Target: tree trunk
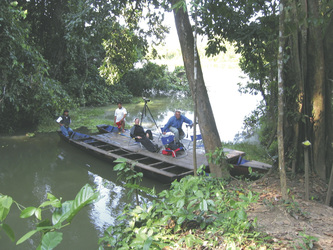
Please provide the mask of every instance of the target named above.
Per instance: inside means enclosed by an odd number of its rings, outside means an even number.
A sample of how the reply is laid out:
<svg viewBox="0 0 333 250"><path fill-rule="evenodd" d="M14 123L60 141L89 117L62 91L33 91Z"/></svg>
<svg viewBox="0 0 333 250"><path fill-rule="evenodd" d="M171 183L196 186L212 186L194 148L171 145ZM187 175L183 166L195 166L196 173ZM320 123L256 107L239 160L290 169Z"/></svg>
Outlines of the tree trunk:
<svg viewBox="0 0 333 250"><path fill-rule="evenodd" d="M326 179L326 158L325 160L326 152L326 123L325 100L325 77L324 56L324 52L322 34L322 28L313 21L309 22L308 65L308 87L312 89L311 94L312 114L314 123L313 126L313 142L311 142L313 146L314 169L322 179ZM319 1L308 0L308 6L309 18L312 20L319 20Z"/></svg>
<svg viewBox="0 0 333 250"><path fill-rule="evenodd" d="M216 148L221 148L222 146L216 125L204 80L199 57L198 55L197 62L197 79L196 83L197 109L198 120L206 152L209 153L213 153ZM185 68L192 95L194 97L194 40L192 28L189 21L189 17L187 11L184 12L183 7L173 9L176 27L178 35L182 53ZM220 165L222 166L211 163L209 165L211 173L216 177L230 178L230 175L225 161ZM174 5L180 0L169 0Z"/></svg>
<svg viewBox="0 0 333 250"><path fill-rule="evenodd" d="M326 86L326 107L327 121L326 119L327 132L326 130L327 136L326 156L327 162L326 160L327 167L331 165L331 172L333 172L333 133L332 129L328 129L333 127L332 97L333 75L333 15L331 15L330 20L327 26L324 39L324 53L325 57L326 75L326 80L325 78ZM330 173L328 168L327 175L329 176Z"/></svg>
<svg viewBox="0 0 333 250"><path fill-rule="evenodd" d="M305 24L304 19L300 21L299 17L304 17L304 8L302 1L301 13L297 13L297 4L295 0L291 0L291 15L290 19L294 24L295 26L290 36L291 42L291 62L293 69L290 73L294 76L295 82L297 89L298 93L296 103L297 106L295 112L300 113L300 118L303 110L304 96L304 78L303 64L306 63L306 59L302 59L302 55L306 52L303 39L304 35L304 31L302 27L300 27L300 22ZM293 150L292 168L292 173L295 174L296 172L296 165L298 157L298 150L300 141L299 139L300 131L301 119L298 119L294 124L294 133L292 146ZM301 36L298 34L301 33ZM306 39L305 42L306 45Z"/></svg>
<svg viewBox="0 0 333 250"><path fill-rule="evenodd" d="M283 49L285 44L284 31L284 24L285 18L284 1L282 0L280 3L279 31L279 40L278 63L278 125L277 129L278 145L279 165L280 177L280 181L282 197L284 200L288 200L287 189L286 175L285 168L284 145L283 127L284 113L284 95L283 76L282 78L284 65L283 60Z"/></svg>

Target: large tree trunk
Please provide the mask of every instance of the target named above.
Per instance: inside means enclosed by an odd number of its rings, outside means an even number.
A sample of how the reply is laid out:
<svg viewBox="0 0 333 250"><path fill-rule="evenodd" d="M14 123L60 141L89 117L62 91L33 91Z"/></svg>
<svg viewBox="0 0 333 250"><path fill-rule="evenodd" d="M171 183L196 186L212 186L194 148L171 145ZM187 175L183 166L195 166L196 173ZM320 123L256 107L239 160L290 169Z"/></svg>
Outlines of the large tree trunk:
<svg viewBox="0 0 333 250"><path fill-rule="evenodd" d="M333 15L331 15L330 20L327 26L325 35L324 40L324 53L325 57L326 75L326 80L325 78L326 86L326 110L327 118L326 122L327 130L327 138L326 165L332 167L326 172L328 176L332 175L329 171L333 172L333 132L331 128L333 127L332 106L332 101L333 103L332 97L333 75Z"/></svg>
<svg viewBox="0 0 333 250"><path fill-rule="evenodd" d="M311 89L311 94L312 114L314 123L313 126L313 154L314 168L317 173L322 179L326 179L326 158L325 160L326 152L326 122L325 99L325 78L324 55L322 32L321 27L313 21L309 23L308 50L308 73L307 77L308 83L308 88ZM309 18L312 20L319 20L319 1L308 0L308 8Z"/></svg>
<svg viewBox="0 0 333 250"><path fill-rule="evenodd" d="M222 145L220 139L213 114L204 80L199 57L198 55L197 62L197 82L196 95L198 120L206 152L210 153L214 152L216 148L221 148ZM192 28L189 21L189 17L187 11L185 13L182 7L173 10L174 14L176 27L178 35L182 53L185 68L192 95L194 97L194 40ZM230 175L225 161L221 166L209 163L211 173L216 177L230 178ZM170 1L174 6L179 0L170 0Z"/></svg>
<svg viewBox="0 0 333 250"><path fill-rule="evenodd" d="M296 121L294 121L293 132L293 139L292 146L293 150L292 159L292 173L295 174L296 172L296 166L298 158L298 151L300 140L299 141L300 133L300 128L301 114L303 110L304 96L304 79L303 64L307 60L301 60L304 51L306 47L302 46L303 44L303 32L299 30L300 23L299 16L304 16L298 14L297 9L297 5L296 0L291 0L290 7L291 5L290 18L295 26L290 35L291 51L291 63L293 70L289 72L294 78L294 84L296 84L298 93L296 103L296 111L300 118ZM299 39L299 32L302 34Z"/></svg>
<svg viewBox="0 0 333 250"><path fill-rule="evenodd" d="M285 5L283 0L281 0L280 5L279 33L279 39L278 62L278 125L277 129L278 149L279 161L280 181L282 198L287 201L288 197L287 192L287 187L285 167L284 144L283 128L284 112L284 103L283 99L284 99L283 72L284 63L283 56L283 49L285 46L284 30L285 14L284 16L285 11L284 9Z"/></svg>

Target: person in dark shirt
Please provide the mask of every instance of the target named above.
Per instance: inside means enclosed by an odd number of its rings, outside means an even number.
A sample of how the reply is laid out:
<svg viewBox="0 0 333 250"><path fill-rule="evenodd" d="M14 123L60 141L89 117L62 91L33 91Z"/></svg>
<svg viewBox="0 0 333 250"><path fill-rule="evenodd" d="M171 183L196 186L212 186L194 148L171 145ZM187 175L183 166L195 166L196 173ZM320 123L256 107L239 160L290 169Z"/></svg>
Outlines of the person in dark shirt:
<svg viewBox="0 0 333 250"><path fill-rule="evenodd" d="M160 149L157 144L152 143L151 140L153 139L152 134L150 130L144 131L143 127L139 125L140 121L138 117L137 119L136 117L134 126L131 128L130 132L130 136L136 140L134 141L140 142L148 151L153 152L159 152Z"/></svg>
<svg viewBox="0 0 333 250"><path fill-rule="evenodd" d="M71 122L70 116L69 115L69 111L66 109L65 109L62 116L59 117L56 121L60 126L60 128L63 134L67 137L69 137L69 133L73 133L73 130L69 127Z"/></svg>

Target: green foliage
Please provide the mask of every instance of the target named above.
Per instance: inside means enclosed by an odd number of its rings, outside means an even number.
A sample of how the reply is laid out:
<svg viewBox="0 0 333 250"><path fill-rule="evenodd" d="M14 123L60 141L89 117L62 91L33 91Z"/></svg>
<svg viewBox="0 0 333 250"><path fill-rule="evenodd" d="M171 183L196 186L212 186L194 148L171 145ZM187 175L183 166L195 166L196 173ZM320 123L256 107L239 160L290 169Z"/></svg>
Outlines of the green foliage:
<svg viewBox="0 0 333 250"><path fill-rule="evenodd" d="M161 249L166 246L178 248L190 248L196 245L202 245L205 241L206 247L212 247L216 246L217 242L229 242L227 245L233 242L238 248L247 241L247 237L254 238L259 238L261 234L252 232L252 223L247 220L246 209L251 202L255 202L258 197L250 192L245 195L244 193L228 191L224 186L223 181L212 178L187 176L179 181L172 182L170 190L165 190L158 194L158 199L149 204L143 204L134 208L127 206L122 215L118 217L118 225L109 227L99 242L101 246L106 245L118 249L138 248L143 249ZM203 235L197 235L202 230L207 232Z"/></svg>
<svg viewBox="0 0 333 250"><path fill-rule="evenodd" d="M41 233L41 240L39 248L44 249L53 249L61 243L62 239L62 233L58 231L65 226L69 225L74 217L82 208L96 200L99 196L99 193L94 191L90 185L87 184L81 188L74 200L66 201L62 203L60 199L49 193L47 195L47 200L37 207L27 207L22 210L20 214L20 218L28 218L34 216L37 220L36 229L30 231L21 237L16 244L18 245L24 242L37 233ZM10 211L11 205L15 202L20 210L22 206L12 200L12 198L8 196L0 195L0 225L1 227L12 241L16 240L13 232L9 225L2 223L5 219ZM51 221L48 219L42 219L42 212L46 210L52 211L52 216Z"/></svg>
<svg viewBox="0 0 333 250"><path fill-rule="evenodd" d="M124 74L128 71L133 68L135 62L137 62L140 57L140 52L144 52L146 45L143 40L134 34L134 32L121 26L115 22L111 28L112 32L110 32L110 38L103 41L103 46L106 52L106 55L100 68L100 74L106 79L109 84L113 84L119 81Z"/></svg>
<svg viewBox="0 0 333 250"><path fill-rule="evenodd" d="M314 247L314 243L318 241L319 240L318 237L316 237L309 235L305 234L305 232L300 232L301 240L302 238L302 243L299 243L298 248L297 247L293 247L296 249L300 248L304 250L309 249L313 249Z"/></svg>
<svg viewBox="0 0 333 250"><path fill-rule="evenodd" d="M160 66L156 64L151 62L146 62L141 68L130 70L132 71L127 72L121 80L122 85L126 85L133 96L143 96L149 94L172 94L175 92L182 92L186 94L189 94L189 89L184 67L176 67L173 72L168 72L166 65Z"/></svg>

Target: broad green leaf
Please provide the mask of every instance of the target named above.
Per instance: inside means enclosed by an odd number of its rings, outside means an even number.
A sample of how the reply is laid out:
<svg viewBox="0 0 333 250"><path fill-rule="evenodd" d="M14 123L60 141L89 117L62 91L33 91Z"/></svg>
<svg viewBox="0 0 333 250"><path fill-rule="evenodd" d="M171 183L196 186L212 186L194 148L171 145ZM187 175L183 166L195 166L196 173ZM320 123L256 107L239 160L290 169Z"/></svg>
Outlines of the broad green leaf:
<svg viewBox="0 0 333 250"><path fill-rule="evenodd" d="M123 164L118 164L114 166L113 169L114 170L116 171L123 170L124 166Z"/></svg>
<svg viewBox="0 0 333 250"><path fill-rule="evenodd" d="M183 207L185 203L184 199L181 199L177 201L177 206L178 208L182 208Z"/></svg>
<svg viewBox="0 0 333 250"><path fill-rule="evenodd" d="M23 236L17 241L16 245L18 245L22 243L28 239L37 232L41 230L33 230L27 233Z"/></svg>
<svg viewBox="0 0 333 250"><path fill-rule="evenodd" d="M187 217L179 217L177 221L178 226L179 225L183 223L186 218Z"/></svg>
<svg viewBox="0 0 333 250"><path fill-rule="evenodd" d="M4 221L8 214L10 210L10 208L13 202L12 198L8 196L1 196L0 199L0 221Z"/></svg>
<svg viewBox="0 0 333 250"><path fill-rule="evenodd" d="M94 192L93 188L88 184L86 184L79 192L76 196L73 202L73 204L68 218L68 222L71 222L72 218L85 206L89 204L98 198L99 194L98 192Z"/></svg>
<svg viewBox="0 0 333 250"><path fill-rule="evenodd" d="M128 161L124 158L119 158L114 161L112 162L120 163L124 163Z"/></svg>
<svg viewBox="0 0 333 250"><path fill-rule="evenodd" d="M199 207L201 211L208 211L207 202L206 200L202 200L200 203Z"/></svg>
<svg viewBox="0 0 333 250"><path fill-rule="evenodd" d="M37 208L34 214L35 214L36 218L40 220L42 220L41 213L41 208Z"/></svg>
<svg viewBox="0 0 333 250"><path fill-rule="evenodd" d="M35 214L35 213L37 209L36 207L29 207L25 208L22 212L21 211L20 218L26 218L30 217Z"/></svg>
<svg viewBox="0 0 333 250"><path fill-rule="evenodd" d="M53 212L52 217L52 224L54 225L59 224L59 225L69 217L70 213L71 210L73 205L72 206L73 201L67 201L62 204L61 208L58 208Z"/></svg>
<svg viewBox="0 0 333 250"><path fill-rule="evenodd" d="M9 225L5 224L1 224L1 226L7 235L10 239L10 240L14 242L15 240L15 235L13 231Z"/></svg>
<svg viewBox="0 0 333 250"><path fill-rule="evenodd" d="M191 208L196 202L197 204L197 199L194 199L196 200L192 200L189 204L188 203L187 210Z"/></svg>
<svg viewBox="0 0 333 250"><path fill-rule="evenodd" d="M47 232L42 238L42 242L41 249L44 250L51 250L55 248L62 240L62 235L64 235L60 232Z"/></svg>
<svg viewBox="0 0 333 250"><path fill-rule="evenodd" d="M50 201L46 201L42 203L39 207L44 207L49 206L49 205L54 207L56 208L60 208L61 206L61 201L53 195L49 193L48 192L47 197L49 200Z"/></svg>
<svg viewBox="0 0 333 250"><path fill-rule="evenodd" d="M200 190L199 190L194 194L199 198L203 198L204 196L202 191Z"/></svg>
<svg viewBox="0 0 333 250"><path fill-rule="evenodd" d="M143 250L149 250L152 243L153 239L152 237L148 237L144 243L143 248Z"/></svg>

